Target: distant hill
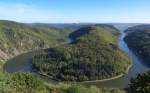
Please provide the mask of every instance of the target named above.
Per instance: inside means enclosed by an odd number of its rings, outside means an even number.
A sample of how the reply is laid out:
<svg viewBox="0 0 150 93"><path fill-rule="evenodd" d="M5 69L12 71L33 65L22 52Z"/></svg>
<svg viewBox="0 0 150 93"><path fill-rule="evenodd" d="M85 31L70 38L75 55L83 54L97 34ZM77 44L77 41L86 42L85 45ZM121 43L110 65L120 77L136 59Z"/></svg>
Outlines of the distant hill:
<svg viewBox="0 0 150 93"><path fill-rule="evenodd" d="M140 24L142 25L138 25L130 27L124 31L127 33L128 33L141 30L150 29L150 24Z"/></svg>
<svg viewBox="0 0 150 93"><path fill-rule="evenodd" d="M57 24L51 23L32 23L28 25L33 26L37 26L35 27L39 26L43 26L50 27L51 29L51 27L59 29L63 29L76 30L82 27L88 26L93 24L84 23L86 24L82 23L84 24L80 23L55 23Z"/></svg>
<svg viewBox="0 0 150 93"><path fill-rule="evenodd" d="M143 23L110 23L110 25L112 25L118 29L118 30L123 31L131 27L138 26L136 25L141 25Z"/></svg>
<svg viewBox="0 0 150 93"><path fill-rule="evenodd" d="M56 29L53 27L46 27L45 25L39 26L33 26L33 27L28 25L28 24L21 23L10 21L8 21L0 20L0 59L1 59L5 60L10 58L21 53L37 49L43 48L47 48L55 46L57 44L62 43L60 42L65 42L66 40L67 35L70 33L69 30L61 29Z"/></svg>
<svg viewBox="0 0 150 93"><path fill-rule="evenodd" d="M100 80L109 78L125 73L127 69L130 64L130 59L129 61L128 56L119 49L117 44L118 40L118 36L114 35L115 33L119 33L117 29L112 26L112 29L110 26L106 25L98 25L94 26L89 26L81 28L78 30L70 34L70 38L71 37L75 38L75 41L71 44L67 44L46 50L34 56L33 61L34 66L37 71L53 79L63 81L79 81L96 80Z"/></svg>
<svg viewBox="0 0 150 93"><path fill-rule="evenodd" d="M126 30L127 28L135 26L145 24L143 23L55 23L57 24L51 23L32 23L28 25L33 26L43 26L56 28L60 29L64 29L77 30L80 28L84 27L98 25L100 26L105 25L113 27L111 26L113 26L119 30L122 31Z"/></svg>

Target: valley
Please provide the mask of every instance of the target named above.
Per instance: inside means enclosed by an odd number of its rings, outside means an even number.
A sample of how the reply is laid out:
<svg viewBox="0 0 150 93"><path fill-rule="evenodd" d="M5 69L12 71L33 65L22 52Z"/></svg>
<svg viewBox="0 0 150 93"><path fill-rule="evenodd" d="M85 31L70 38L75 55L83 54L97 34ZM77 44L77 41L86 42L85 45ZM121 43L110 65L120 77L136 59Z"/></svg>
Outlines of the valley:
<svg viewBox="0 0 150 93"><path fill-rule="evenodd" d="M129 45L129 43L125 40L130 34L129 32L118 31L122 29L129 28L133 25L128 25L122 24L118 26L118 24L113 26L106 24L89 24L77 26L67 26L63 27L59 25L57 27L59 28L52 27L51 25L39 24L26 24L30 29L34 29L33 31L33 35L29 33L27 35L29 40L30 34L34 39L34 33L36 38L41 38L45 43L41 45L37 45L33 43L33 45L27 47L21 44L16 47L16 45L11 46L12 48L15 47L19 51L17 55L13 52L7 54L8 58L1 58L1 60L5 62L1 62L1 66L4 71L11 73L21 72L25 72L25 73L29 72L47 82L54 88L53 84L58 84L61 82L65 84L68 82L68 86L72 86L72 82L77 82L77 84L82 85L79 87L85 86L89 87L94 86L101 88L110 88L105 90L107 91L113 88L117 88L122 89L127 88L129 83L131 79L136 77L138 73L139 74L143 74L148 70L149 66L144 63L141 57L137 56L134 51ZM17 35L11 39L16 39L15 37L20 34L17 33L21 31L19 29L18 32L13 32ZM7 20L6 24L5 22L1 23L6 26L9 22ZM43 36L38 37L38 33L43 33ZM118 90L118 93L123 93L123 90ZM14 42L7 40L8 44ZM7 48L2 51L7 53ZM71 41L68 42L68 36ZM17 36L18 40L20 40L19 37L21 36ZM28 43L27 39L24 44ZM14 30L10 30L11 33ZM19 24L18 22L14 24ZM22 42L22 40L17 42ZM52 35L49 37L47 36ZM21 47L24 46L25 48ZM27 31L22 31L25 32ZM65 86L67 85L62 85ZM74 85L77 86L79 85ZM126 43L127 42L127 46Z"/></svg>

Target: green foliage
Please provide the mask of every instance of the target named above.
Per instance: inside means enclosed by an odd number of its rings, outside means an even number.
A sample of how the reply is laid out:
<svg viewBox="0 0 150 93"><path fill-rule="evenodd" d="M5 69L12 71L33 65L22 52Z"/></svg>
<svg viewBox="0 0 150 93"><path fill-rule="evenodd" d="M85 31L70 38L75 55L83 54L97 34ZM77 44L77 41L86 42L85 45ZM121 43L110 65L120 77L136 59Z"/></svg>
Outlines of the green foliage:
<svg viewBox="0 0 150 93"><path fill-rule="evenodd" d="M117 42L117 37L112 34L111 30L103 27L92 27L92 29L83 28L86 30L90 30L85 34L80 37L79 37L71 44L67 44L46 50L34 56L33 61L33 63L36 69L41 73L48 76L53 79L57 80L66 81L79 81L96 80L100 80L109 78L125 73L127 69L130 64L130 62L127 55L122 52L118 47ZM115 30L113 29L112 29L113 32Z"/></svg>
<svg viewBox="0 0 150 93"><path fill-rule="evenodd" d="M123 90L118 89L104 88L98 88L94 86L86 87L82 85L76 84L65 84L61 83L56 85L48 84L48 86L51 91L51 93L125 93L125 91Z"/></svg>
<svg viewBox="0 0 150 93"><path fill-rule="evenodd" d="M139 74L137 77L131 80L131 84L130 84L128 89L128 93L150 93L150 71L148 71L148 72L142 75Z"/></svg>
<svg viewBox="0 0 150 93"><path fill-rule="evenodd" d="M43 93L41 92L47 93L48 92L44 84L44 82L38 79L34 76L30 74L24 73L15 73L12 78L14 88L17 90L15 91L22 92L30 93L28 92L33 93Z"/></svg>
<svg viewBox="0 0 150 93"><path fill-rule="evenodd" d="M46 83L43 81L42 81L34 76L28 73L19 73L21 72L13 74L4 73L0 72L0 93L126 93L122 90L118 89L111 89L103 88L101 89L93 86L89 87L86 87L82 85L76 84L66 84L60 83L55 85L53 84Z"/></svg>
<svg viewBox="0 0 150 93"><path fill-rule="evenodd" d="M13 89L11 89L11 86L12 86L11 78L10 80L11 76L9 74L7 74L6 73L4 74L4 73L0 72L0 91L1 93L11 93L11 91L13 91ZM13 92L12 93L13 93Z"/></svg>
<svg viewBox="0 0 150 93"><path fill-rule="evenodd" d="M26 73L16 73L11 75L6 73L1 73L0 71L0 93L48 93L48 90L45 85L44 82L38 79L34 76L30 74Z"/></svg>
<svg viewBox="0 0 150 93"><path fill-rule="evenodd" d="M0 60L0 70L2 70L3 66L5 63L5 61L4 60Z"/></svg>

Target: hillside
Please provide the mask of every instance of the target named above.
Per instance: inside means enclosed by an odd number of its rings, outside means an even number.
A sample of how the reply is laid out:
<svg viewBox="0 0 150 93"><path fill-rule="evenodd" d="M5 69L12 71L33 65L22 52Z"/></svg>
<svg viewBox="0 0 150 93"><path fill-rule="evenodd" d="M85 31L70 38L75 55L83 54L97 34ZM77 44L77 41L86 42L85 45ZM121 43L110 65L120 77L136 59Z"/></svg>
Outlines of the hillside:
<svg viewBox="0 0 150 93"><path fill-rule="evenodd" d="M60 81L83 81L96 80L100 80L110 78L125 73L127 69L130 64L130 62L127 55L121 51L118 47L117 43L118 37L113 34L118 34L117 30L106 25L102 25L104 26L96 26L84 27L72 33L82 33L78 31L83 31L87 33L81 34L80 35L79 37L77 36L75 41L70 44L67 44L46 50L34 56L33 61L34 66L35 68L38 72L51 78Z"/></svg>
<svg viewBox="0 0 150 93"><path fill-rule="evenodd" d="M0 20L0 59L2 60L6 60L21 53L26 52L37 49L43 48L47 48L52 47L58 44L59 43L65 42L66 40L67 35L70 33L69 30L61 29L57 29L53 27L47 27L43 25L44 26L36 26L32 27L27 24L19 23L11 21L8 21Z"/></svg>
<svg viewBox="0 0 150 93"><path fill-rule="evenodd" d="M125 38L124 37L125 41L129 47L130 48L139 56L148 64L150 64L149 59L150 61L150 25L138 25L140 26L133 27L127 30L126 32L128 33L126 37Z"/></svg>
<svg viewBox="0 0 150 93"><path fill-rule="evenodd" d="M80 28L70 34L69 37L70 39L74 40L79 37L85 34L89 33L90 30L92 30L91 26L92 26L95 27L93 26L101 27L101 28L111 32L112 34L117 36L121 33L119 33L119 29L118 31L114 26L111 25L101 24L90 24L92 25L87 25ZM86 28L86 29L85 30L85 28Z"/></svg>

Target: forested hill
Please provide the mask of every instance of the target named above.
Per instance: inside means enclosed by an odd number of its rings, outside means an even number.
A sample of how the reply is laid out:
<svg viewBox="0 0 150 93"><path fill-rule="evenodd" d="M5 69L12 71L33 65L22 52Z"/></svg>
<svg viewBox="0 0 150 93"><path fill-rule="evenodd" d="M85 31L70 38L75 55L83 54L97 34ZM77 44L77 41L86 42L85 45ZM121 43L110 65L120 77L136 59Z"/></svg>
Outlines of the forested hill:
<svg viewBox="0 0 150 93"><path fill-rule="evenodd" d="M113 33L115 35L119 35L119 31L113 26L112 25L100 24L95 24L88 26L88 25L84 27L84 26L73 32L69 35L69 38L74 40L79 37L85 34L89 33L89 30L90 32L93 28L94 30L94 27L100 27L107 30L107 31L111 31L111 33Z"/></svg>
<svg viewBox="0 0 150 93"><path fill-rule="evenodd" d="M125 38L124 38L126 42L129 47L130 48L138 55L148 64L150 64L149 59L150 61L150 25L138 25L140 26L136 26L131 28L127 30L126 29L127 34Z"/></svg>
<svg viewBox="0 0 150 93"><path fill-rule="evenodd" d="M7 60L5 59L9 59L9 58L24 52L30 51L36 49L43 48L47 48L55 45L65 41L66 38L69 32L68 30L63 29L57 29L53 27L40 26L33 26L35 27L30 26L27 24L19 23L11 21L8 21L0 20L0 59Z"/></svg>
<svg viewBox="0 0 150 93"><path fill-rule="evenodd" d="M109 78L125 73L127 69L130 64L130 62L127 55L121 51L118 47L117 42L117 36L115 36L111 33L115 31L117 33L116 29L105 26L95 26L89 27L90 26L80 29L80 31L89 32L83 34L77 38L76 39L72 44L67 44L46 50L34 56L33 61L34 66L37 71L53 79L63 81L79 81L96 80L100 80Z"/></svg>

